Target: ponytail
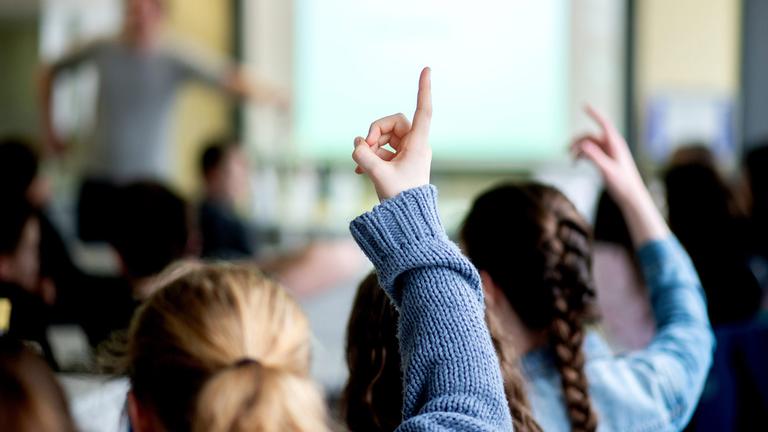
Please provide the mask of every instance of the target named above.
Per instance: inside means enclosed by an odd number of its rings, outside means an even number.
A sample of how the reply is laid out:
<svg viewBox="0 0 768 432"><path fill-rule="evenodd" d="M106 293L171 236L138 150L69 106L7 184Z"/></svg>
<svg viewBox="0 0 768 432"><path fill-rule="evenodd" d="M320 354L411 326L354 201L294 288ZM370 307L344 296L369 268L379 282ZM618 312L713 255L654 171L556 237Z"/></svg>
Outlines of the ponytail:
<svg viewBox="0 0 768 432"><path fill-rule="evenodd" d="M128 348L129 375L133 394L140 403L166 430L232 432L257 430L265 432L280 431L300 432L326 430L329 426L321 393L310 380L310 337L308 320L296 302L279 286L250 267L224 264L194 266L167 279L167 285L152 295L138 311L130 329Z"/></svg>
<svg viewBox="0 0 768 432"><path fill-rule="evenodd" d="M324 422L324 403L317 388L309 378L281 368L262 365L260 362L251 360L230 366L212 375L204 385L198 396L193 424L193 432L221 432L258 430L265 432L292 431L307 431L315 429Z"/></svg>

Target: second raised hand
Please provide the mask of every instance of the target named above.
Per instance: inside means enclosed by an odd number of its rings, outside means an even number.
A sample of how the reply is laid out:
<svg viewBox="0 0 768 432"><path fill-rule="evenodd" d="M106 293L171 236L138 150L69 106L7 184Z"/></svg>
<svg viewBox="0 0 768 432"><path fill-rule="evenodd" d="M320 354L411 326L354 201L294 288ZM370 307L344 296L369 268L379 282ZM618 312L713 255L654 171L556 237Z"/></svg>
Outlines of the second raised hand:
<svg viewBox="0 0 768 432"><path fill-rule="evenodd" d="M375 121L370 126L368 135L365 139L361 137L355 138L355 147L352 157L358 165L356 172L367 174L374 186L380 200L389 199L406 190L429 184L432 154L429 144L429 134L432 112L431 87L431 69L424 68L420 76L416 110L413 117L413 124L402 114L391 115ZM394 153L382 147L388 144L394 149Z"/></svg>

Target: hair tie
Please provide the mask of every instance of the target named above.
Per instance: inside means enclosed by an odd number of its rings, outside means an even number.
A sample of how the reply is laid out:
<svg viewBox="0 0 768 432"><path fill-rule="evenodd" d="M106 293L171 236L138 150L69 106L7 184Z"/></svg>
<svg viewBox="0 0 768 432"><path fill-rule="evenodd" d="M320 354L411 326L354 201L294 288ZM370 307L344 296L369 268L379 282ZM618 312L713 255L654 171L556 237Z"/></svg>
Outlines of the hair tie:
<svg viewBox="0 0 768 432"><path fill-rule="evenodd" d="M234 368L238 368L252 365L256 364L258 365L261 363L257 360L252 358L244 357L236 362L231 366Z"/></svg>

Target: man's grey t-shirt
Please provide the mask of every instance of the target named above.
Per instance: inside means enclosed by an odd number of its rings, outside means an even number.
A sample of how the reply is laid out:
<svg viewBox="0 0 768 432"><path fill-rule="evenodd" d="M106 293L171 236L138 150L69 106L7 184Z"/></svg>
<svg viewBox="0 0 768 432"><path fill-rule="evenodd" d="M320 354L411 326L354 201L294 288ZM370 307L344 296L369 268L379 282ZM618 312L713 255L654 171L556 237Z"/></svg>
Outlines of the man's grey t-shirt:
<svg viewBox="0 0 768 432"><path fill-rule="evenodd" d="M206 64L182 49L166 44L147 51L139 51L118 40L106 40L91 44L62 59L54 65L54 71L58 72L88 63L96 67L99 78L96 118L87 153L86 172L87 176L118 183L140 180L168 181L173 171L172 155L173 146L172 125L172 116L178 90L183 83L189 80L198 80L221 89L225 88L225 68Z"/></svg>

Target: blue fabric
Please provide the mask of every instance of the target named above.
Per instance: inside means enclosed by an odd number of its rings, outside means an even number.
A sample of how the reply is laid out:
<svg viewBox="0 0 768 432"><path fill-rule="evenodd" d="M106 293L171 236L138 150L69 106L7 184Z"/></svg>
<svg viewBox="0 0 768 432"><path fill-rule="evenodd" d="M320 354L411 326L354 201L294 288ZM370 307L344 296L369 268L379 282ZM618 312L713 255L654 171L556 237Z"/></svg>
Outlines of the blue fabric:
<svg viewBox="0 0 768 432"><path fill-rule="evenodd" d="M615 357L598 335L590 332L584 347L586 355L586 369L591 397L598 416L598 431L678 431L686 426L701 394L712 360L714 338L708 319L704 295L696 272L688 256L676 239L671 237L664 240L653 241L640 248L637 255L649 290L657 327L656 336L646 348ZM559 376L549 352L541 350L526 355L522 360L523 371L527 378L529 396L536 419L545 431L569 431L570 427L563 400Z"/></svg>
<svg viewBox="0 0 768 432"><path fill-rule="evenodd" d="M713 366L708 377L704 392L689 430L699 432L718 432L760 430L768 430L768 352L768 319L758 319L750 322L728 325L715 329L717 344Z"/></svg>
<svg viewBox="0 0 768 432"><path fill-rule="evenodd" d="M381 284L400 311L399 333L404 381L403 422L397 431L511 431L512 425L497 359L485 322L483 293L478 273L446 235L437 213L436 190L432 185L409 190L385 202L353 221L350 228L355 239L377 269Z"/></svg>

